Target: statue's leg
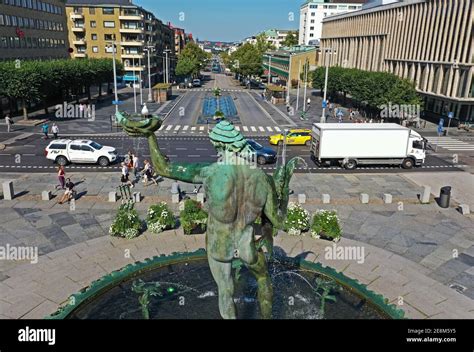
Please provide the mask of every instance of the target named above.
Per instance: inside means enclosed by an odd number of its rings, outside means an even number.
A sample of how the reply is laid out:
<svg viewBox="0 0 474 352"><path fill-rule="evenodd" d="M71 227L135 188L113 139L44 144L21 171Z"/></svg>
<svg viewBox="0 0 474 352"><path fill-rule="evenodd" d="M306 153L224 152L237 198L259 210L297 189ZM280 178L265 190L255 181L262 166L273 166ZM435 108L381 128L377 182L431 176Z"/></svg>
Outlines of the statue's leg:
<svg viewBox="0 0 474 352"><path fill-rule="evenodd" d="M257 253L258 258L256 263L248 266L248 267L251 272L255 277L257 281L258 291L258 299L260 307L260 312L263 319L270 319L272 314L272 301L273 291L270 276L268 270L266 261L265 256L261 248Z"/></svg>
<svg viewBox="0 0 474 352"><path fill-rule="evenodd" d="M235 307L233 299L234 290L234 286L233 279L231 274L232 264L217 261L208 254L208 260L212 275L217 284L218 288L219 309L221 316L225 319L236 319L236 314Z"/></svg>

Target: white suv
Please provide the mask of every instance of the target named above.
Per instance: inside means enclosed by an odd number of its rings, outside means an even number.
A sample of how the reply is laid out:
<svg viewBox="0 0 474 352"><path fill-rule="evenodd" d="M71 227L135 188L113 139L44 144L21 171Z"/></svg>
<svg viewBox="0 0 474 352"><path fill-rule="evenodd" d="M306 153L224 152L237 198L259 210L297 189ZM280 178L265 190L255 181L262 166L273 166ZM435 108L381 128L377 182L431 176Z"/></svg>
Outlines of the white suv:
<svg viewBox="0 0 474 352"><path fill-rule="evenodd" d="M74 163L97 163L101 166L106 166L117 160L118 155L116 149L112 147L99 145L100 144L90 140L79 140L59 139L51 142L45 149L45 155L47 159L53 160L60 165L65 165L71 162Z"/></svg>

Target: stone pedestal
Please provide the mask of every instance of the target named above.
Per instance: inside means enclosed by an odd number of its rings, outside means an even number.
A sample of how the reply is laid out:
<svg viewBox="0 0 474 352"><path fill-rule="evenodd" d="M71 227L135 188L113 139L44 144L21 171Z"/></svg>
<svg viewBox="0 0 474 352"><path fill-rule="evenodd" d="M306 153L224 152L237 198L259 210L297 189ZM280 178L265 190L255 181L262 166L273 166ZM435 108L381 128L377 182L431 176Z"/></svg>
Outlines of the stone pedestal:
<svg viewBox="0 0 474 352"><path fill-rule="evenodd" d="M113 191L111 191L110 193L109 191L108 201L111 202L115 202L113 203L117 202L117 192Z"/></svg>
<svg viewBox="0 0 474 352"><path fill-rule="evenodd" d="M369 195L365 193L361 193L360 196L360 202L363 204L368 204L369 202Z"/></svg>
<svg viewBox="0 0 474 352"><path fill-rule="evenodd" d="M13 181L6 181L2 183L3 193L3 199L6 200L13 200L14 196Z"/></svg>
<svg viewBox="0 0 474 352"><path fill-rule="evenodd" d="M386 204L391 204L392 202L392 195L387 193L385 194L383 194L383 202Z"/></svg>
<svg viewBox="0 0 474 352"><path fill-rule="evenodd" d="M197 196L197 201L201 203L202 204L204 203L205 199L204 193L198 193Z"/></svg>
<svg viewBox="0 0 474 352"><path fill-rule="evenodd" d="M177 204L179 203L180 199L179 194L172 194L172 203Z"/></svg>
<svg viewBox="0 0 474 352"><path fill-rule="evenodd" d="M305 204L306 202L306 195L304 194L298 194L298 203L301 204Z"/></svg>
<svg viewBox="0 0 474 352"><path fill-rule="evenodd" d="M423 188L423 192L421 196L421 203L424 204L428 204L430 201L431 191L431 187L429 186L424 186Z"/></svg>
<svg viewBox="0 0 474 352"><path fill-rule="evenodd" d="M48 201L51 200L51 191L42 191L41 195L41 199L44 201Z"/></svg>
<svg viewBox="0 0 474 352"><path fill-rule="evenodd" d="M330 204L330 195L328 194L322 194L322 203L325 204Z"/></svg>

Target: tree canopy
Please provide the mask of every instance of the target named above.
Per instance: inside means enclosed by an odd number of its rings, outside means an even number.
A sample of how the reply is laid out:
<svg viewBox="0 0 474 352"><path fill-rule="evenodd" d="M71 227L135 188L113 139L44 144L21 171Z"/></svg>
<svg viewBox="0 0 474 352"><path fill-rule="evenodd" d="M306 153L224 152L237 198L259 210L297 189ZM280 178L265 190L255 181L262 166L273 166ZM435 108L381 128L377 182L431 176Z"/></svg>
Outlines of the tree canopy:
<svg viewBox="0 0 474 352"><path fill-rule="evenodd" d="M294 46L298 44L298 32L296 31L289 31L287 34L287 35L281 44L284 46L289 47L290 47Z"/></svg>
<svg viewBox="0 0 474 352"><path fill-rule="evenodd" d="M198 75L203 68L207 65L210 59L211 55L202 50L196 43L190 41L185 47L181 53L178 58L178 62L175 71L178 76L188 76L192 75L194 76Z"/></svg>

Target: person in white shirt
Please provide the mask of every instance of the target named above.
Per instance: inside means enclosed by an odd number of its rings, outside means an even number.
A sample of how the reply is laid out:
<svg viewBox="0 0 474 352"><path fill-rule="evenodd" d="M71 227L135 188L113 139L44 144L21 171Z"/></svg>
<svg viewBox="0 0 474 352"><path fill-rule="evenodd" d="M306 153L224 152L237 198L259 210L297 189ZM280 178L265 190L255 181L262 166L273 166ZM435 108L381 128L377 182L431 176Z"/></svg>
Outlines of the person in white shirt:
<svg viewBox="0 0 474 352"><path fill-rule="evenodd" d="M53 134L55 140L56 139L58 138L59 129L58 127L54 122L51 130Z"/></svg>
<svg viewBox="0 0 474 352"><path fill-rule="evenodd" d="M134 153L132 159L133 171L135 179L137 179L139 175L140 170L139 159L137 155L135 154Z"/></svg>
<svg viewBox="0 0 474 352"><path fill-rule="evenodd" d="M7 126L7 132L12 132L13 130L12 126L13 124L13 120L11 119L9 114L8 113L5 117L5 122Z"/></svg>
<svg viewBox="0 0 474 352"><path fill-rule="evenodd" d="M124 184L128 185L132 188L134 187L133 183L129 180L129 170L127 166L123 161L121 164L121 180L122 184Z"/></svg>
<svg viewBox="0 0 474 352"><path fill-rule="evenodd" d="M153 169L151 164L148 160L144 160L144 168L142 172L144 175L143 183L145 183L145 188L148 184L149 179L150 180L156 185L158 185L157 181L153 178Z"/></svg>

